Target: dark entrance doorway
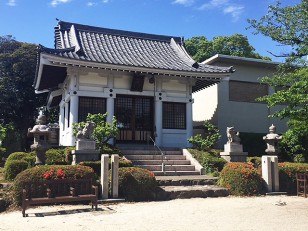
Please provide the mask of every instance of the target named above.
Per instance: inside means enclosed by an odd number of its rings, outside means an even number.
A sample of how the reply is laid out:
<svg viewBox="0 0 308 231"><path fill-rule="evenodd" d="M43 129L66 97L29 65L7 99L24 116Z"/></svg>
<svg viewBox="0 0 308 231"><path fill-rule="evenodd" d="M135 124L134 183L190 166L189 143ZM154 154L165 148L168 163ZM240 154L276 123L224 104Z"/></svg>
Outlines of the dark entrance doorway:
<svg viewBox="0 0 308 231"><path fill-rule="evenodd" d="M117 137L117 142L129 142L144 143L147 141L148 137L153 135L153 97L133 96L121 95L117 95L115 102L115 115L118 122L118 126L120 131Z"/></svg>

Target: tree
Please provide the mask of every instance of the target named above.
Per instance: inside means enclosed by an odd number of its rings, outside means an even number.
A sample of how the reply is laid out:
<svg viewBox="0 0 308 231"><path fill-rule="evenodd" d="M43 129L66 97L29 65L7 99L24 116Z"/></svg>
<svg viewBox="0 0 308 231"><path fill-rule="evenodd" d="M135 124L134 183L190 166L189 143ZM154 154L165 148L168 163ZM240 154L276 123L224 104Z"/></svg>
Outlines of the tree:
<svg viewBox="0 0 308 231"><path fill-rule="evenodd" d="M307 61L302 58L308 54L308 0L302 0L298 5L282 7L278 1L275 6L269 6L268 13L259 20L247 20L255 30L254 34L262 34L271 38L282 45L286 45L290 47L291 51L287 53L273 54L278 57L285 57L286 61L279 69L277 73L272 78L268 77L263 78L262 82L268 84L276 89L275 93L271 95L260 98L267 103L269 107L273 107L277 105L284 105L283 108L272 115L284 119L289 119L289 128L284 136L282 144L284 150L293 158L299 154L303 154L308 162L308 147L307 143L308 139L308 73Z"/></svg>
<svg viewBox="0 0 308 231"><path fill-rule="evenodd" d="M12 124L15 128L10 133L8 139L13 140L13 145L8 141L4 140L4 146L11 145L12 150L8 149L9 151L24 150L27 146L26 140L28 128L33 126L35 116L37 112L36 108L43 106L46 95L36 95L32 86L34 80L37 60L36 55L36 46L33 44L24 43L16 41L12 36L0 37L0 122L4 125Z"/></svg>
<svg viewBox="0 0 308 231"><path fill-rule="evenodd" d="M93 132L92 137L96 142L96 144L99 150L102 151L109 140L116 137L118 133L117 121L115 117L112 118L112 122L110 123L106 122L107 114L108 113L102 114L91 114L89 113L85 121L73 124L73 133L76 138L78 131L82 131L86 124L86 122L92 122L96 125Z"/></svg>
<svg viewBox="0 0 308 231"><path fill-rule="evenodd" d="M201 62L211 57L216 54L222 54L234 56L247 57L261 59L265 59L269 60L270 58L266 57L262 57L262 56L255 52L255 48L250 45L247 37L240 34L235 34L231 36L222 36L214 37L212 41L207 40L207 38L203 36L196 37L192 37L192 38L185 41L185 47L188 53L192 56L195 61Z"/></svg>
<svg viewBox="0 0 308 231"><path fill-rule="evenodd" d="M212 124L208 121L204 121L203 127L205 132L205 136L204 137L200 134L198 134L188 139L189 143L193 144L198 150L203 151L209 151L217 142L221 137L220 133L219 135L219 130Z"/></svg>

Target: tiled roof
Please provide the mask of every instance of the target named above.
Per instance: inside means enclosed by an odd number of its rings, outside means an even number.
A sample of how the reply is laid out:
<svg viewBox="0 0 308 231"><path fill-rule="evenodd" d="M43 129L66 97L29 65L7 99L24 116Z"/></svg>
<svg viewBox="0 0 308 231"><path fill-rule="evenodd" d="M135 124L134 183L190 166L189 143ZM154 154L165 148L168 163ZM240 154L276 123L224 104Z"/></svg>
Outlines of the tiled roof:
<svg viewBox="0 0 308 231"><path fill-rule="evenodd" d="M205 73L230 73L233 69L229 67L219 67L195 62L187 53L184 47L182 38L178 37L166 36L133 32L109 29L59 21L58 25L55 28L55 50L40 46L40 52L51 54L71 59L100 63L125 66L148 68L152 69L169 70L182 72Z"/></svg>

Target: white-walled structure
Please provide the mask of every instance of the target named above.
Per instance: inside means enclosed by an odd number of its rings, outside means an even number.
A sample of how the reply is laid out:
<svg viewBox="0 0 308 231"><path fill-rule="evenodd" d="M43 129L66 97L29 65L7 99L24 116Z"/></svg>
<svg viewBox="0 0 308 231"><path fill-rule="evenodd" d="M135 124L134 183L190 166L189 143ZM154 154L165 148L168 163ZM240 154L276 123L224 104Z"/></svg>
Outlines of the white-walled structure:
<svg viewBox="0 0 308 231"><path fill-rule="evenodd" d="M219 143L219 148L223 147L227 140L226 133L226 128L234 126L236 131L248 133L262 133L266 134L270 125L275 123L278 133L282 133L287 130L286 121L268 117L276 109L269 109L266 104L254 100L258 97L272 93L273 89L266 85L260 83L260 78L267 76L272 76L279 64L275 62L257 59L238 57L218 54L203 62L204 64L208 64L220 66L233 66L235 72L230 77L223 80L220 83L193 94L194 103L193 108L194 117L193 119L197 125L200 121L209 120L218 126L222 137Z"/></svg>
<svg viewBox="0 0 308 231"><path fill-rule="evenodd" d="M192 109L193 100L192 93L218 82L232 73L232 67L217 67L210 65L197 63L187 54L183 46L182 38L124 31L95 27L60 21L55 28L55 50L40 46L39 51L37 74L34 85L37 93L49 92L47 107L60 107L59 121L60 125L60 145L67 146L75 146L75 141L73 137L73 123L84 121L88 113L108 113L107 121L112 122L112 116L116 116L120 132L115 143L145 143L151 136L160 147L185 147L189 146L187 139L191 137L193 131L192 120L193 116Z"/></svg>

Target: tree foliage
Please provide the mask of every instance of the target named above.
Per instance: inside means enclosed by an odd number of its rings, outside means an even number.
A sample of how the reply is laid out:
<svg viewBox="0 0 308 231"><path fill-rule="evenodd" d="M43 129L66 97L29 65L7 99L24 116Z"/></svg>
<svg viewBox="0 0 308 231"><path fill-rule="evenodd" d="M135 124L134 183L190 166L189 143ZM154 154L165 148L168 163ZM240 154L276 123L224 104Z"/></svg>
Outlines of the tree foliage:
<svg viewBox="0 0 308 231"><path fill-rule="evenodd" d="M33 44L24 43L16 41L12 36L4 36L0 38L0 122L5 125L10 124L14 126L14 137L15 142L14 146L15 150L24 150L27 146L26 142L27 128L33 126L36 112L36 108L44 104L44 98L47 96L41 96L35 95L34 89L32 86L35 75L36 65L37 61L36 56L36 46ZM17 140L21 141L19 144Z"/></svg>
<svg viewBox="0 0 308 231"><path fill-rule="evenodd" d="M259 99L267 102L269 107L273 107L277 105L283 105L282 109L274 113L273 116L289 119L289 129L284 136L282 144L284 150L288 153L290 157L294 157L298 154L303 154L308 158L308 147L307 143L308 139L308 71L307 61L302 58L308 54L308 0L302 0L299 4L292 6L288 6L282 7L281 3L277 2L275 6L269 6L268 13L259 20L249 20L251 27L255 29L255 34L259 33L269 37L280 44L289 46L291 50L287 53L282 53L275 56L286 57L286 63L281 65L277 73L272 77L266 77L262 79L262 82L270 85L276 90L274 94Z"/></svg>
<svg viewBox="0 0 308 231"><path fill-rule="evenodd" d="M263 57L255 52L255 48L249 44L248 38L240 34L235 34L231 36L222 36L214 37L212 41L209 41L206 37L202 36L194 37L185 41L185 47L188 53L192 56L195 61L201 62L217 54L222 54L234 56L255 58L260 59L270 59L267 57Z"/></svg>
<svg viewBox="0 0 308 231"><path fill-rule="evenodd" d="M106 122L107 115L109 115L107 113L103 114L97 113L99 114L91 114L89 113L86 119L86 121L78 123L73 124L73 134L76 136L79 130L82 130L85 126L87 121L88 122L92 122L95 124L95 128L93 132L92 137L96 142L96 144L99 149L99 150L103 150L105 145L106 145L109 140L116 137L118 133L117 121L115 117L112 118L112 122L110 123Z"/></svg>
<svg viewBox="0 0 308 231"><path fill-rule="evenodd" d="M205 136L203 136L200 134L198 134L188 139L189 143L193 144L197 149L203 151L207 151L211 149L217 142L221 137L220 133L219 135L219 130L212 124L208 121L205 121L203 125L205 132Z"/></svg>

